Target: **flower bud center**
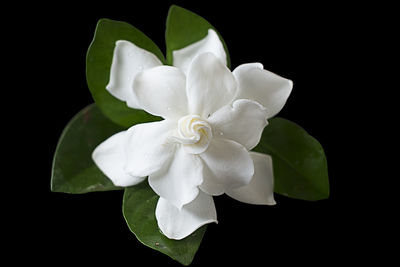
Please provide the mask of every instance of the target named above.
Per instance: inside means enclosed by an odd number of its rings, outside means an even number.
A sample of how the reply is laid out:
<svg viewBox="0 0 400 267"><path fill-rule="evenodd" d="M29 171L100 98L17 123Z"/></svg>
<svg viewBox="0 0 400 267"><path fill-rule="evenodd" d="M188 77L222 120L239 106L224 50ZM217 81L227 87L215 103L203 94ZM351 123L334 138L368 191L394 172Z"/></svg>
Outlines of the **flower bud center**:
<svg viewBox="0 0 400 267"><path fill-rule="evenodd" d="M212 131L211 127L208 122L207 122L197 115L188 115L179 119L178 124L178 137L175 138L182 144L186 149L195 154L200 153L206 150L212 137Z"/></svg>

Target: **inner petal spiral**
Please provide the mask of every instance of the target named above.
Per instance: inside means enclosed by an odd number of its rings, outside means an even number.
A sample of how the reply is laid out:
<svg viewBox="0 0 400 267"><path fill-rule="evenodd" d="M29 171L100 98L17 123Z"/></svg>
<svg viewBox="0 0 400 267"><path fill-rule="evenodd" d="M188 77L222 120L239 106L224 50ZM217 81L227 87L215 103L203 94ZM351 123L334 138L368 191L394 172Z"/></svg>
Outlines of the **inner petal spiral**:
<svg viewBox="0 0 400 267"><path fill-rule="evenodd" d="M209 144L212 137L212 130L210 125L198 115L188 115L179 119L178 124L178 132L175 138L177 140L183 145L186 152L193 154L198 154L204 152L207 148Z"/></svg>

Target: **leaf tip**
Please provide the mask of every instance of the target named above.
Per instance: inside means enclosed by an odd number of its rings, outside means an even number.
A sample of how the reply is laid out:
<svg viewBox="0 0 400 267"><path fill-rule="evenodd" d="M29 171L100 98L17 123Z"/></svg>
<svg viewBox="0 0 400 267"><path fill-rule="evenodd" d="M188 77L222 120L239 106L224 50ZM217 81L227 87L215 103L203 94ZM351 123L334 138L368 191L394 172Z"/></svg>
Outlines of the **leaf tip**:
<svg viewBox="0 0 400 267"><path fill-rule="evenodd" d="M188 266L192 263L193 259L191 260L186 262L182 261L179 261L182 265L187 266Z"/></svg>
<svg viewBox="0 0 400 267"><path fill-rule="evenodd" d="M112 22L112 20L107 18L100 18L97 23L97 27L103 24L107 23Z"/></svg>
<svg viewBox="0 0 400 267"><path fill-rule="evenodd" d="M53 192L57 192L57 190L52 180L51 179L50 187L50 191Z"/></svg>
<svg viewBox="0 0 400 267"><path fill-rule="evenodd" d="M57 184L54 182L53 175L50 182L50 191L53 192L58 193L62 192L62 190L59 185L58 187Z"/></svg>
<svg viewBox="0 0 400 267"><path fill-rule="evenodd" d="M328 183L326 187L318 191L319 194L315 196L315 198L309 200L313 201L317 201L322 200L329 199L330 195L330 193L329 180Z"/></svg>
<svg viewBox="0 0 400 267"><path fill-rule="evenodd" d="M173 4L172 4L169 9L169 12L174 11L176 9L185 9L177 5Z"/></svg>
<svg viewBox="0 0 400 267"><path fill-rule="evenodd" d="M330 195L330 189L329 185L328 185L325 191L325 192L322 193L321 201L323 199L329 199Z"/></svg>

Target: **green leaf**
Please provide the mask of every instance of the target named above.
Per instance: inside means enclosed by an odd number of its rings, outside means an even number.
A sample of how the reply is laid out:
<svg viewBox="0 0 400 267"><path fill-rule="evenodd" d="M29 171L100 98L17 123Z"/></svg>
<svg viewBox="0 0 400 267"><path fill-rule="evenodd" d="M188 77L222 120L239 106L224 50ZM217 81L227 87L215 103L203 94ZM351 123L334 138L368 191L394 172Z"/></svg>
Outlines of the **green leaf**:
<svg viewBox="0 0 400 267"><path fill-rule="evenodd" d="M117 99L106 90L106 86L109 82L110 70L116 41L121 40L127 40L144 49L153 53L163 62L165 62L164 56L160 50L149 38L136 28L124 22L115 21L108 19L101 19L98 22L93 40L87 52L86 65L86 72L87 82L92 95L97 105L106 116L114 122L125 127L131 126L138 116L150 119L155 118L143 111L138 111L127 107L126 103Z"/></svg>
<svg viewBox="0 0 400 267"><path fill-rule="evenodd" d="M279 118L274 118L269 121L269 125L264 130L260 143L254 150L271 155L273 160L273 164L275 181L275 192L290 197L300 199L313 201L328 198L329 196L329 183L326 158L322 147L319 142L307 133L306 131L296 124L285 119Z"/></svg>
<svg viewBox="0 0 400 267"><path fill-rule="evenodd" d="M130 229L141 243L151 248L159 251L169 256L175 260L185 265L189 265L192 261L199 247L206 229L206 225L200 228L189 236L181 240L173 240L169 239L162 234L158 227L155 215L155 209L159 197L155 194L146 181L141 183L141 184L131 187L125 189L123 201L123 215Z"/></svg>
<svg viewBox="0 0 400 267"><path fill-rule="evenodd" d="M214 29L218 34L224 46L227 57L227 64L230 69L230 59L228 50L225 42L222 37L214 27L207 21L203 18L196 14L190 11L172 4L169 10L167 19L166 32L166 37L167 63L171 65L173 64L172 51L175 50L180 49L200 40L207 36L209 28Z"/></svg>
<svg viewBox="0 0 400 267"><path fill-rule="evenodd" d="M51 190L54 192L60 192L77 194L98 191L116 190L121 188L116 187L96 166L91 157L92 152L97 145L115 133L125 129L113 123L106 118L102 114L95 104L92 104L80 111L67 125L63 131L60 138L54 155L51 182Z"/></svg>

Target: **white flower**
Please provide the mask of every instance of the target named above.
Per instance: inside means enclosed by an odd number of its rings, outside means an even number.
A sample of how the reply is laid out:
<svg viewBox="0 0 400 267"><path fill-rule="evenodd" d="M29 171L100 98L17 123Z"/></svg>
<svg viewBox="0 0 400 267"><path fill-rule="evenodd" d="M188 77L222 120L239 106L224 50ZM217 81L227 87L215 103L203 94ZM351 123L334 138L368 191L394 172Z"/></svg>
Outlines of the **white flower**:
<svg viewBox="0 0 400 267"><path fill-rule="evenodd" d="M210 29L206 38L173 53L174 66L165 66L151 53L142 49L127 41L117 41L114 53L109 84L106 89L116 97L126 102L129 107L143 109L149 113L165 119L161 121L135 125L126 131L115 134L97 147L92 156L99 168L118 186L129 186L137 184L148 177L150 186L160 197L155 213L159 227L166 236L172 239L182 239L203 225L212 222L216 222L216 212L212 196L225 193L240 201L253 204L274 205L272 161L270 156L249 151L257 145L268 119L280 111L292 90L292 82L265 70L260 63L242 64L232 72L226 66L226 55L218 35Z"/></svg>

